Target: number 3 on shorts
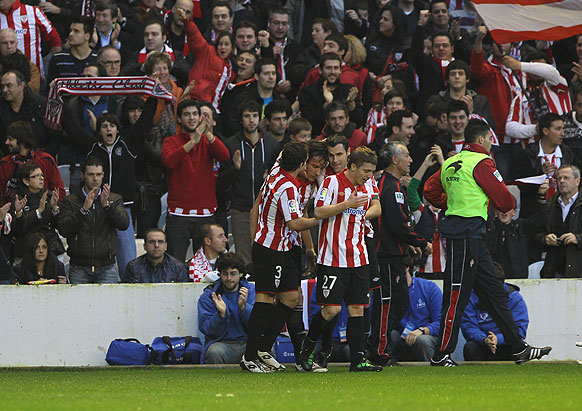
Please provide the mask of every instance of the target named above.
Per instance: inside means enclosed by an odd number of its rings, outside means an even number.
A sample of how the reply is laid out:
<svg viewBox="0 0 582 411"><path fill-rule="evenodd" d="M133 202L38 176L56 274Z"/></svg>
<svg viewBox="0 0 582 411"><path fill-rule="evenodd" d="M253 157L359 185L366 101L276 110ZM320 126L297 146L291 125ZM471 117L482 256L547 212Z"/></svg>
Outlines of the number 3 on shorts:
<svg viewBox="0 0 582 411"><path fill-rule="evenodd" d="M282 266L278 265L276 266L275 267L276 273L274 278L275 278L274 284L275 282L275 287L278 288L280 284L282 273Z"/></svg>

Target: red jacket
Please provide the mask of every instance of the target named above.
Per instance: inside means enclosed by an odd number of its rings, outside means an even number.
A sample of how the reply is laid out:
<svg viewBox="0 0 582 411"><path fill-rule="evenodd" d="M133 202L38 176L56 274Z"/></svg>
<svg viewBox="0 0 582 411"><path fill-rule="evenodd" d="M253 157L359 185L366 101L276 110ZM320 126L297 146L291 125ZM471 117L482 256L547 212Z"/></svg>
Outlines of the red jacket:
<svg viewBox="0 0 582 411"><path fill-rule="evenodd" d="M483 52L478 54L473 51L471 55L471 77L479 83L478 92L486 97L490 102L491 113L495 124L495 132L500 142L502 142L505 135L505 128L511 103L513 97L509 86L502 71L502 67L494 65L489 62L484 60ZM506 71L507 76L510 71Z"/></svg>
<svg viewBox="0 0 582 411"><path fill-rule="evenodd" d="M199 143L194 146L190 152L186 152L183 147L190 139L189 133L181 132L165 139L162 148L162 160L165 167L168 192L168 212L180 214L189 214L187 210L197 210L208 209L213 213L217 206L214 167L214 161L227 161L230 157L229 151L223 143L217 137L211 145L203 134ZM176 211L176 207L184 211Z"/></svg>
<svg viewBox="0 0 582 411"><path fill-rule="evenodd" d="M492 159L488 158L480 161L474 169L473 174L475 180L493 204L494 208L504 212L506 212L516 207L516 201L503 182L498 179L494 174L496 172L496 168ZM424 188L424 195L429 202L436 207L445 210L447 209L447 196L442 186L441 177L441 168L437 173L433 174L427 181ZM466 144L462 149L485 154L488 154L484 148L477 144Z"/></svg>
<svg viewBox="0 0 582 411"><path fill-rule="evenodd" d="M195 79L195 86L190 95L192 99L215 103L215 107L218 107L223 94L229 82L235 78L235 74L230 59L223 59L219 57L214 47L207 43L197 27L192 21L187 21L184 27L187 38L188 48L195 58L195 62L190 70L188 78L188 83Z"/></svg>
<svg viewBox="0 0 582 411"><path fill-rule="evenodd" d="M60 172L55 160L51 155L40 150L31 150L28 156L24 157L19 155L9 155L0 159L0 191L4 194L6 199L12 199L17 182L11 180L19 164L22 164L31 161L38 163L45 177L45 186L51 191L58 187L59 191L59 201L63 200L66 194Z"/></svg>

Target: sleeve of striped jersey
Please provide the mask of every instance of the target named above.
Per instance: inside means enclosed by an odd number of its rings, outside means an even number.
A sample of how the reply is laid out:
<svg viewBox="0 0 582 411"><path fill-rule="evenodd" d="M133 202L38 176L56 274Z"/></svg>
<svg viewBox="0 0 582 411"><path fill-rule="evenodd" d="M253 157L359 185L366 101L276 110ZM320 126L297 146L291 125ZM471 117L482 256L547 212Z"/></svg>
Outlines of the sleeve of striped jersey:
<svg viewBox="0 0 582 411"><path fill-rule="evenodd" d="M43 12L39 8L35 7L35 19L38 27L41 33L42 40L46 42L51 48L56 47L60 47L62 44L60 37L57 32L52 26L50 21Z"/></svg>
<svg viewBox="0 0 582 411"><path fill-rule="evenodd" d="M556 85L560 83L562 78L557 69L550 64L533 62L529 63L521 62L521 70L526 73L535 75L541 77L551 85Z"/></svg>
<svg viewBox="0 0 582 411"><path fill-rule="evenodd" d="M380 198L379 197L379 190L377 184L377 183L374 177L373 177L369 180L372 190L372 194L371 198L372 200Z"/></svg>
<svg viewBox="0 0 582 411"><path fill-rule="evenodd" d="M297 190L293 187L289 187L283 191L279 199L279 207L284 217L285 222L297 219L303 216L300 209L300 201L299 196Z"/></svg>
<svg viewBox="0 0 582 411"><path fill-rule="evenodd" d="M331 182L336 180L333 176L329 176L331 177L326 178L323 183L317 194L314 207L320 207L330 205L332 200L334 196L334 190L338 190L337 189L336 185Z"/></svg>

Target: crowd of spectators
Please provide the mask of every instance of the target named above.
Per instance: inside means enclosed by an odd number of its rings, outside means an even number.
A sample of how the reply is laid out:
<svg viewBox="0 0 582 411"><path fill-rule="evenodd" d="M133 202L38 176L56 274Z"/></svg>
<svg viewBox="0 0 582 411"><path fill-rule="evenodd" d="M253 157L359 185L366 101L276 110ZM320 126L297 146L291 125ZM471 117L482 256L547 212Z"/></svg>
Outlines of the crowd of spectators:
<svg viewBox="0 0 582 411"><path fill-rule="evenodd" d="M582 34L556 42L532 41L496 44L470 1L376 0L315 1L299 0L54 0L50 1L4 0L0 2L0 134L5 141L0 162L1 227L0 238L0 283L84 283L216 281L252 271L250 214L261 186L286 142L326 140L327 157L319 159L310 181L341 171L351 151L366 145L378 154L387 142L406 144L412 158L411 171L399 180L406 189L415 226L434 251L415 260L417 270L424 278L440 278L447 254L437 229L442 212L422 200L423 185L444 160L463 149L466 123L475 118L487 121L493 135L493 157L505 183L519 182L520 209L504 213L491 211L488 226L488 247L508 278L528 278L528 264L546 258L542 278L582 276L582 225L578 218L582 131ZM61 130L49 126L45 116L48 90L57 78L150 76L174 97L172 101L136 95L63 95ZM231 289L223 285L204 295L204 313L215 304L219 316L208 321L220 324L241 300L221 300L220 294ZM230 234L238 255L221 270L215 262L227 249ZM313 258L313 244L304 247L303 258L309 263ZM135 238L143 239L145 254L138 259ZM190 242L194 256L186 262ZM241 281L250 298L251 287Z"/></svg>

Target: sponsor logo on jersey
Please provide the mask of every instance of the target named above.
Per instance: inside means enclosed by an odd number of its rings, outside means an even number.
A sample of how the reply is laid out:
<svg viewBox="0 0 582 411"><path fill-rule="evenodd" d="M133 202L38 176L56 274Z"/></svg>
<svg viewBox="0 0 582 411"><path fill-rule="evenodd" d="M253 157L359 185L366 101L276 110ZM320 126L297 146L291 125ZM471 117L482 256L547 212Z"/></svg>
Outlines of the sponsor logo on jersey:
<svg viewBox="0 0 582 411"><path fill-rule="evenodd" d="M366 210L361 209L357 209L349 208L345 210L344 211L345 214L350 214L359 216L363 216L366 214Z"/></svg>
<svg viewBox="0 0 582 411"><path fill-rule="evenodd" d="M26 35L26 34L28 30L29 29L17 29L19 30L15 30L16 34L19 34Z"/></svg>
<svg viewBox="0 0 582 411"><path fill-rule="evenodd" d="M320 202L321 201L325 200L327 193L328 189L327 188L323 188L320 193L319 198Z"/></svg>
<svg viewBox="0 0 582 411"><path fill-rule="evenodd" d="M395 201L400 204L404 204L404 194L401 192L395 192Z"/></svg>

